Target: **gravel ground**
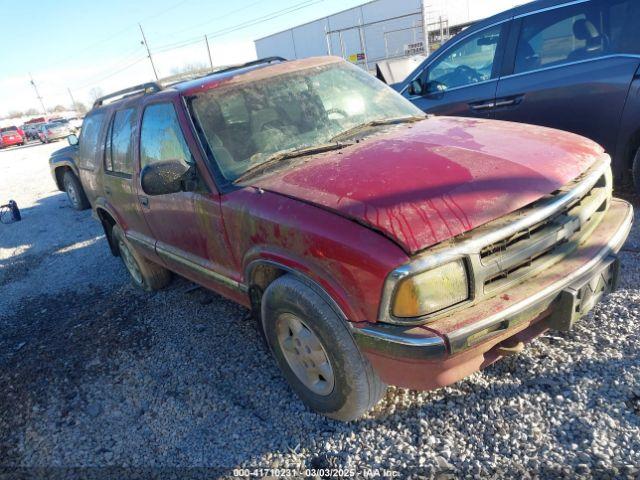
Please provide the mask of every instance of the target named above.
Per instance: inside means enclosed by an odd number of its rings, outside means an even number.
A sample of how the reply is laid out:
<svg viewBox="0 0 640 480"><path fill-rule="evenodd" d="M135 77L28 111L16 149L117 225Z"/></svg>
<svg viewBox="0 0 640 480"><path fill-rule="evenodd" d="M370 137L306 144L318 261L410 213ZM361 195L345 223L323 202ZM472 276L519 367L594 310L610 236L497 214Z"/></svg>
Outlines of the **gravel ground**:
<svg viewBox="0 0 640 480"><path fill-rule="evenodd" d="M47 168L48 153L63 145L55 144L0 151L0 203L14 197L23 211L23 222L0 226L0 463L10 477L17 467L114 467L165 468L182 478L221 470L192 470L196 467L341 467L357 469L359 477L374 468L389 468L401 476L484 477L598 477L637 478L640 471L640 230L636 225L622 255L622 289L610 296L571 333L551 333L532 343L521 355L503 361L451 387L428 393L392 388L376 410L360 421L342 425L306 410L286 386L243 308L180 279L158 294L133 289L119 260L111 257L98 224L88 212L74 212L55 188Z"/></svg>

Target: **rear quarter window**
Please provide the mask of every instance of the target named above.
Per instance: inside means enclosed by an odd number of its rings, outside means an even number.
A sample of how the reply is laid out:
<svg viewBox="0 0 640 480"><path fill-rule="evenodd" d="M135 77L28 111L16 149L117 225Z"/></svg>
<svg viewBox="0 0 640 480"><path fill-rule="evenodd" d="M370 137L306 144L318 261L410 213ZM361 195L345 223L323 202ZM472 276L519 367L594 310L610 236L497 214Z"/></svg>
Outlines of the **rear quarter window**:
<svg viewBox="0 0 640 480"><path fill-rule="evenodd" d="M105 117L105 112L99 112L90 115L85 118L79 142L79 155L78 159L79 167L94 170L99 163L99 137Z"/></svg>

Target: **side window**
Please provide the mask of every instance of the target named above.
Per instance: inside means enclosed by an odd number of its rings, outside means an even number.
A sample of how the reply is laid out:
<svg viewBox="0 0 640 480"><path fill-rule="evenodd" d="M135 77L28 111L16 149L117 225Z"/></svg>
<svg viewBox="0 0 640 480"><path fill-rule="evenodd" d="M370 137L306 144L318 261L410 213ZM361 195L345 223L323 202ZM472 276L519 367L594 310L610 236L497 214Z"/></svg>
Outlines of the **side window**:
<svg viewBox="0 0 640 480"><path fill-rule="evenodd" d="M135 117L135 109L126 109L116 112L115 114L108 133L105 151L105 169L112 172L131 175L133 170L132 132L134 127Z"/></svg>
<svg viewBox="0 0 640 480"><path fill-rule="evenodd" d="M498 25L484 30L471 36L452 48L449 52L437 60L429 67L425 85L427 91L444 90L473 84L491 79L497 48L501 33L502 25Z"/></svg>
<svg viewBox="0 0 640 480"><path fill-rule="evenodd" d="M604 28L604 23L598 2L585 2L532 15L523 18L520 36L517 47L514 73L519 73L556 65L598 57L608 51L609 41Z"/></svg>
<svg viewBox="0 0 640 480"><path fill-rule="evenodd" d="M79 166L83 168L94 169L98 163L98 155L99 151L98 146L99 140L99 136L105 116L104 111L99 113L91 114L86 117L83 122L79 144Z"/></svg>
<svg viewBox="0 0 640 480"><path fill-rule="evenodd" d="M637 27L638 18L640 18L640 3L636 0L611 0L605 3L605 22L609 27L609 34L611 42L611 50L617 53L621 53L640 54L640 28Z"/></svg>
<svg viewBox="0 0 640 480"><path fill-rule="evenodd" d="M145 110L142 121L140 147L141 164L142 168L152 163L170 160L179 160L192 165L193 160L179 124L173 103L149 105Z"/></svg>

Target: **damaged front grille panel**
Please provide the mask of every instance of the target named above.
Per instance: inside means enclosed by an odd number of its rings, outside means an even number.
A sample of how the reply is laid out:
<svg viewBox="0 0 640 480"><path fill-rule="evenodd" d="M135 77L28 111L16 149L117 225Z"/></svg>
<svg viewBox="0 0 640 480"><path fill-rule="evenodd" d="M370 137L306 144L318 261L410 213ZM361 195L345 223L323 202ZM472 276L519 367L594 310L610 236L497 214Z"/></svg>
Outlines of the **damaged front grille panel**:
<svg viewBox="0 0 640 480"><path fill-rule="evenodd" d="M554 264L573 250L597 227L608 207L611 197L611 184L604 172L585 195L546 219L507 238L484 247L480 252L480 260L476 277L482 280L485 293L492 293Z"/></svg>
<svg viewBox="0 0 640 480"><path fill-rule="evenodd" d="M524 281L563 259L587 240L603 218L610 205L612 194L612 182L610 159L606 154L603 158L575 180L528 206L434 248L417 257L410 263L395 270L390 274L384 287L379 320L389 323L406 323L406 319L395 319L390 310L390 304L397 282L404 277L434 268L445 263L463 258L468 266L470 282L470 299L446 310L416 319L414 323L419 324L447 316L461 309L498 294L513 285Z"/></svg>

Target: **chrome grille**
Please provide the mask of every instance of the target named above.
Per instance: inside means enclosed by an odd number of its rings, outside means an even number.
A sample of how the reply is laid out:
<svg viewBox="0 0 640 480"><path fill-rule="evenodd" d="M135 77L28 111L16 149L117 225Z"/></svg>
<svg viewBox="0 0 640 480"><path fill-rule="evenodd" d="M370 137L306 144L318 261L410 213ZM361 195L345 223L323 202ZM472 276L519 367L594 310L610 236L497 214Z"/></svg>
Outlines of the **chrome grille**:
<svg viewBox="0 0 640 480"><path fill-rule="evenodd" d="M477 278L481 278L484 294L492 293L552 265L577 247L595 228L601 220L608 207L611 196L611 185L607 174L603 173L585 195L534 225L521 230L510 236L486 246L480 251ZM528 208L535 208L535 204Z"/></svg>
<svg viewBox="0 0 640 480"><path fill-rule="evenodd" d="M390 273L384 286L379 318L382 322L407 324L406 319L396 319L391 313L391 302L396 285L403 278L461 258L465 259L469 272L471 296L468 300L446 310L415 319L414 324L425 323L448 315L500 293L513 284L522 282L563 259L591 235L604 216L609 207L612 195L612 180L609 155L604 155L590 169L573 181L526 207L427 250L407 264L399 267Z"/></svg>

